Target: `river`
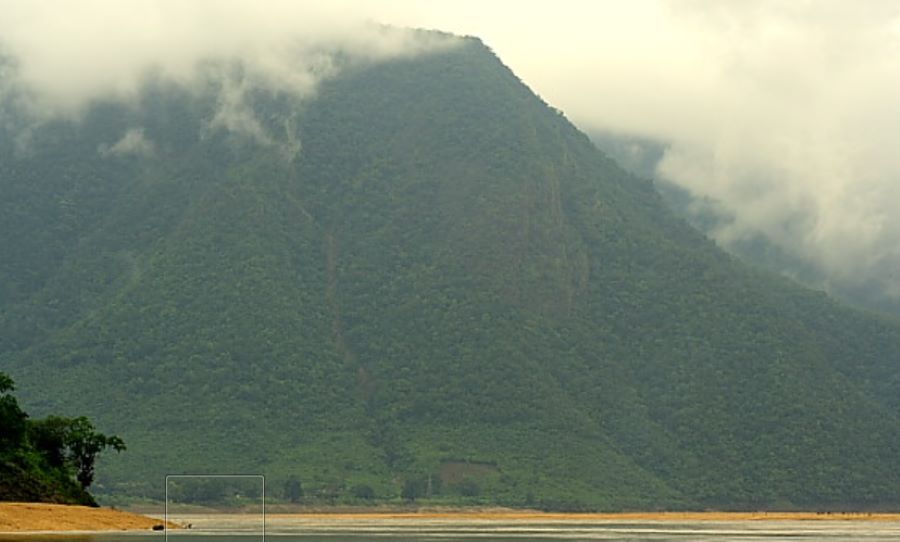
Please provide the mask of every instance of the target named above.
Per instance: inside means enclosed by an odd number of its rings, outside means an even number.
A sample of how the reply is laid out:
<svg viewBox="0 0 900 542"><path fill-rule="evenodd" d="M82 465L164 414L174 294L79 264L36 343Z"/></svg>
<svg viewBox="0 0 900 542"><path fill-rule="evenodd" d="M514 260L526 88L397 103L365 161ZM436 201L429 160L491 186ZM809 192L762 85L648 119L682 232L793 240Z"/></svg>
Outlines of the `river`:
<svg viewBox="0 0 900 542"><path fill-rule="evenodd" d="M706 521L702 522L658 521L516 521L440 519L344 519L276 517L267 519L265 526L266 536L278 542L361 542L367 540L386 542L490 541L531 542L615 540L630 541L816 541L861 541L875 542L900 540L900 522L864 521ZM168 542L254 542L263 540L262 521L244 516L210 516L202 518L188 518L193 525L191 530L151 533L0 535L0 542L163 542L168 536Z"/></svg>

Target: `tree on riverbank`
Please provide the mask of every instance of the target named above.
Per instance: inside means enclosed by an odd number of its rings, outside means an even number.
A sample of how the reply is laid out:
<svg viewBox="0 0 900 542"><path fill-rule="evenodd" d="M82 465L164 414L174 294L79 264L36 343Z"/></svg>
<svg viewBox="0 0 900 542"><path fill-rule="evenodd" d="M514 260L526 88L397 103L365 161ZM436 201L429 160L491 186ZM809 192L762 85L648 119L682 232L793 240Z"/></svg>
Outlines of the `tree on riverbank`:
<svg viewBox="0 0 900 542"><path fill-rule="evenodd" d="M96 505L93 499L86 490L94 480L94 466L97 458L105 449L112 449L118 452L125 450L124 440L116 436L108 436L98 432L86 417L69 418L52 416L32 421L19 405L13 393L15 389L14 381L6 374L0 372L0 501L34 501Z"/></svg>

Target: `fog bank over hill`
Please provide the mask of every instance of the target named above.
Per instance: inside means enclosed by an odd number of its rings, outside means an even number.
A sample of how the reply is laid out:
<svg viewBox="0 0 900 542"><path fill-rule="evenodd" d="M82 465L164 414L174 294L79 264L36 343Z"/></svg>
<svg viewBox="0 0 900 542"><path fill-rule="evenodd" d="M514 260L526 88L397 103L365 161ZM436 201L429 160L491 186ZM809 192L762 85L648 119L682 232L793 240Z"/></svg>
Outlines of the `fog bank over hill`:
<svg viewBox="0 0 900 542"><path fill-rule="evenodd" d="M792 278L812 288L822 290L847 303L862 308L900 316L900 299L884 293L890 290L894 276L893 269L877 270L869 275L840 278L830 274L828 269L815 260L788 249L761 231L747 231L737 238L729 234L736 229L739 218L731 207L716 198L693 193L660 174L660 164L671 147L665 142L611 132L594 132L589 135L594 143L631 173L645 179L654 178L656 187L671 208L678 214L730 252L739 256L746 262L763 267Z"/></svg>
<svg viewBox="0 0 900 542"><path fill-rule="evenodd" d="M4 16L0 22L0 47L16 66L4 68L0 83L6 101L26 95L32 112L76 114L92 99L109 96L131 97L149 70L175 81L192 81L199 61L210 58L239 58L249 78L231 80L223 95L219 126L267 137L241 107L250 80L267 87L311 95L322 78L336 74L335 58L381 59L433 49L419 35L380 26L431 28L483 38L541 97L562 110L583 129L610 131L667 142L656 174L699 197L717 200L733 219L714 233L720 244L734 246L760 238L818 271L824 288L853 287L893 300L900 296L900 216L892 210L900 191L900 158L894 150L900 134L900 7L886 0L857 3L830 1L807 3L637 0L633 2L538 2L410 1L266 2L264 8L252 2L88 1L73 7L61 2L4 1Z"/></svg>
<svg viewBox="0 0 900 542"><path fill-rule="evenodd" d="M25 96L31 112L44 117L60 114L77 115L93 100L112 98L131 100L149 75L188 85L195 84L211 61L229 61L232 69L241 71L239 80L256 82L270 91L284 91L311 96L321 79L335 75L341 62L361 62L411 55L452 45L454 39L377 24L371 17L373 11L355 2L269 2L264 9L251 2L185 2L142 0L126 3L104 0L87 0L76 9L59 2L4 2L4 16L0 24L0 51L6 59L0 96L8 101L12 95Z"/></svg>

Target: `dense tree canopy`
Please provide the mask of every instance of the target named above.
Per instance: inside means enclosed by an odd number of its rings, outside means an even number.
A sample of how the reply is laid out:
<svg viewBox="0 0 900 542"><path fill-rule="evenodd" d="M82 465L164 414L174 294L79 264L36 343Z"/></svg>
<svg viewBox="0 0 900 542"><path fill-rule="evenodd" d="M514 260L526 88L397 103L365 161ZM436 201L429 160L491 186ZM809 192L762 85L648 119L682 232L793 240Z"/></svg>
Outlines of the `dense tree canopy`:
<svg viewBox="0 0 900 542"><path fill-rule="evenodd" d="M95 462L101 452L108 448L120 451L125 449L124 442L118 437L105 435L96 431L92 423L85 417L71 419L54 416L35 420L29 419L12 394L15 388L12 378L0 371L0 469L3 475L0 484L0 500L25 500L93 504L92 498L86 491L93 481Z"/></svg>

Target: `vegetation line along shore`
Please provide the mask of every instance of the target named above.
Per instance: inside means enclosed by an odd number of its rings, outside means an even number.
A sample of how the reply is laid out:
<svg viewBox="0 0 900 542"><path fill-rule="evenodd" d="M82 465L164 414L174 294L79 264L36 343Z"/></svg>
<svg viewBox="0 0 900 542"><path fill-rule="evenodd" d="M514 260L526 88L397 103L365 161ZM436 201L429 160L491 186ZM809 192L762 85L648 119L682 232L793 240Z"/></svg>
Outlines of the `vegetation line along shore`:
<svg viewBox="0 0 900 542"><path fill-rule="evenodd" d="M325 511L290 514L268 514L267 518L310 518L358 520L397 519L423 519L521 521L698 521L883 521L900 521L900 513L823 512L725 512L711 511L689 512L626 512L604 513L561 513L523 510L491 511L456 510L437 512L427 511L405 512L329 512Z"/></svg>

